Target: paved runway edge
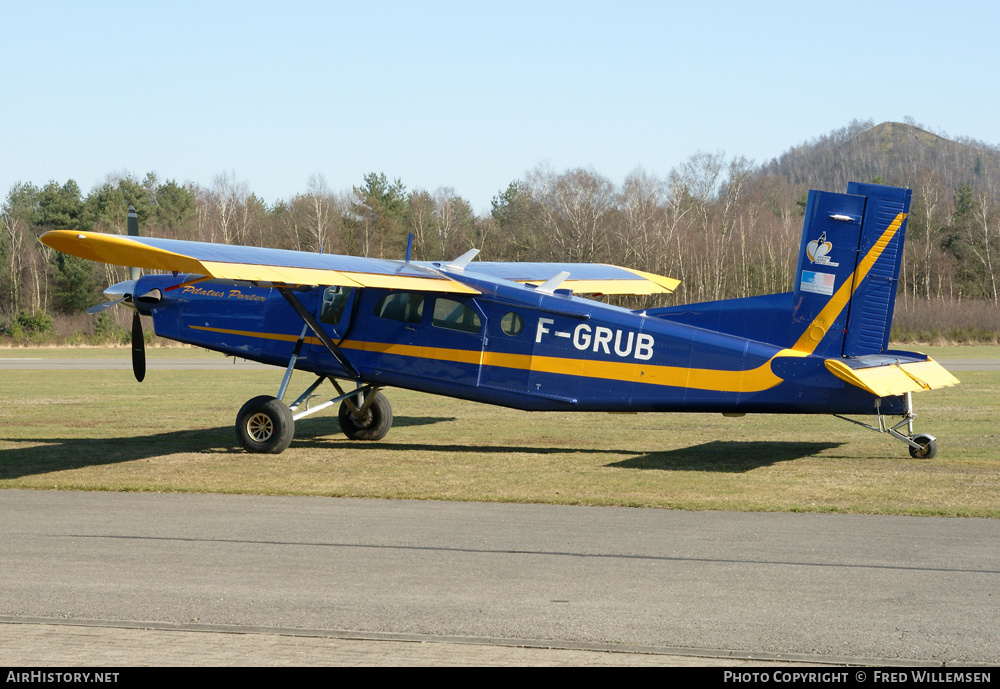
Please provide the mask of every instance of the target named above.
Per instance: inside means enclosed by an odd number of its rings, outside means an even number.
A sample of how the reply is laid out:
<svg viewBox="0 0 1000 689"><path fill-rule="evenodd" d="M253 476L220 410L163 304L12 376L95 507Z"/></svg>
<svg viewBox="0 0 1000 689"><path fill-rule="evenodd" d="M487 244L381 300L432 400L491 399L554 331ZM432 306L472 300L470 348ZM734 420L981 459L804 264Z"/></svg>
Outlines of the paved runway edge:
<svg viewBox="0 0 1000 689"><path fill-rule="evenodd" d="M25 625L38 625L135 630L151 630L193 634L206 633L321 638L354 641L369 641L420 644L443 644L557 651L579 651L631 655L663 656L666 665L669 657L739 662L754 661L763 663L884 667L955 667L957 663L937 662L903 659L868 658L803 654L780 654L704 648L687 648L580 642L549 639L500 638L358 631L187 623L181 624L111 620L100 620L30 617L0 616L0 624Z"/></svg>

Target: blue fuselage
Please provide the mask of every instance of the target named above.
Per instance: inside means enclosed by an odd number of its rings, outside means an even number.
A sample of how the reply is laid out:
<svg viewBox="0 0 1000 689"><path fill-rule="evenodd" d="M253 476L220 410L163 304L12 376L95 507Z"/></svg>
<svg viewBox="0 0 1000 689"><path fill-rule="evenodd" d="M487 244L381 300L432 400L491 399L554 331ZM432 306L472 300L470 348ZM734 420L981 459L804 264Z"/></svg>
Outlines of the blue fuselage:
<svg viewBox="0 0 1000 689"><path fill-rule="evenodd" d="M296 288L295 294L339 348L358 376L344 368L312 332L308 332L295 368L322 375L410 389L529 410L743 412L874 414L876 397L829 374L822 357L789 350L787 344L774 344L671 320L669 314L654 316L564 294L547 294L521 284L463 276L460 281L482 292L476 296L378 289ZM185 281L186 276L159 275L143 277L137 295L156 287L164 292L160 303L138 307L152 317L157 335L235 356L285 367L303 330L303 322L277 290L248 284L208 281L167 290ZM904 405L901 396L881 400L882 413L900 413ZM785 301L773 300L768 317L788 322Z"/></svg>

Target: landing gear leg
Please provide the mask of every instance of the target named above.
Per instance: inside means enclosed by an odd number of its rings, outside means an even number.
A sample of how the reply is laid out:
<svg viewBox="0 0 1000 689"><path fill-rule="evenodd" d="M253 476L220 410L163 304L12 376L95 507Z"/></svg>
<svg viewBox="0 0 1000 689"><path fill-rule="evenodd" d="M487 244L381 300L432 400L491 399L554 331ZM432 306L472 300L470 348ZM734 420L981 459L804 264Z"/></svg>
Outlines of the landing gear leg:
<svg viewBox="0 0 1000 689"><path fill-rule="evenodd" d="M914 435L913 422L917 415L913 412L911 393L907 392L905 396L906 406L902 421L890 427L886 417L881 413L880 404L881 400L876 400L876 412L879 426L874 426L853 420L840 415L834 415L842 419L880 433L886 433L902 441L907 444L911 457L918 459L933 459L937 453L936 437L925 433ZM908 433L905 435L898 430L905 425Z"/></svg>

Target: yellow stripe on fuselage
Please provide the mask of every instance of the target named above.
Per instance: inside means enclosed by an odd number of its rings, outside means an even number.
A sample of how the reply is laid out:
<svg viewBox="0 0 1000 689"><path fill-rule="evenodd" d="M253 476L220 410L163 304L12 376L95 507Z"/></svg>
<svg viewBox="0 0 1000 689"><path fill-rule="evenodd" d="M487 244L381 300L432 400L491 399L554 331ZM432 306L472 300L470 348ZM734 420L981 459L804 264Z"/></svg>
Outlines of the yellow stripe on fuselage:
<svg viewBox="0 0 1000 689"><path fill-rule="evenodd" d="M343 349L363 351L441 361L498 367L599 379L636 382L654 385L735 393L759 392L776 386L784 380L771 371L771 362L778 357L805 357L805 353L787 349L781 350L758 367L746 370L723 370L677 367L641 363L617 362L533 355L521 355L496 352L350 340L346 340L337 345ZM196 330L264 339L293 342L299 338L295 335L226 329L203 326L188 326ZM317 338L311 336L304 338L307 344L321 345Z"/></svg>
<svg viewBox="0 0 1000 689"><path fill-rule="evenodd" d="M837 318L851 299L855 290L862 282L874 264L891 241L907 216L907 213L899 213L883 234L875 243L872 248L858 264L855 270L835 293L791 348L811 355Z"/></svg>

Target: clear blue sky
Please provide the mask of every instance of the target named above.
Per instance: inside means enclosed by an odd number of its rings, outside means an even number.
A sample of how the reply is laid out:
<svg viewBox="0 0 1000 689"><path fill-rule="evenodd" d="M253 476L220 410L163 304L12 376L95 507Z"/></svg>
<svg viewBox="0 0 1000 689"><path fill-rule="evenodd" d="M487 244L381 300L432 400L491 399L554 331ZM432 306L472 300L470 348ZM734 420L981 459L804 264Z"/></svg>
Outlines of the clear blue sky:
<svg viewBox="0 0 1000 689"><path fill-rule="evenodd" d="M86 193L111 173L156 171L160 178L209 185L218 173L231 172L269 203L305 191L310 174L323 174L331 190L347 191L374 170L402 180L409 190L451 186L480 213L488 210L492 196L542 162L556 171L588 166L618 184L638 165L660 177L700 150L767 161L788 148L860 119L901 121L907 115L934 131L1000 144L998 2L628 2L409 1L323 2L63 2L0 0L0 194L19 181L76 180Z"/></svg>

